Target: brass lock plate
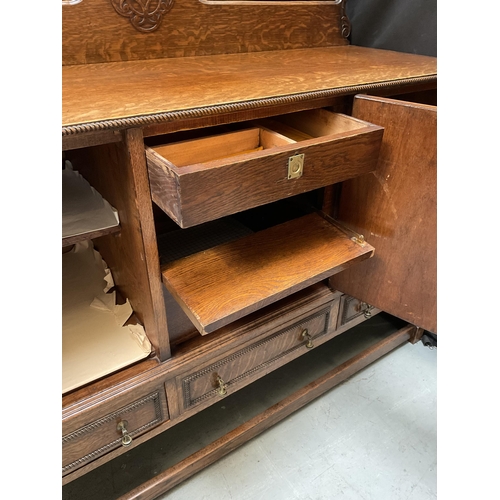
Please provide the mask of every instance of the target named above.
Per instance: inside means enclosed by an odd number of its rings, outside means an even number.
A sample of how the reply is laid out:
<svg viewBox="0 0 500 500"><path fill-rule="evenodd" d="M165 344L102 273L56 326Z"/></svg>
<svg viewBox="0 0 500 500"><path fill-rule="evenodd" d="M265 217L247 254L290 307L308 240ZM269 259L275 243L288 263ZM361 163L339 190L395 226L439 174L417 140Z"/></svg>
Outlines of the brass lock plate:
<svg viewBox="0 0 500 500"><path fill-rule="evenodd" d="M304 160L304 154L296 154L296 155L289 157L288 164L288 179L300 178L303 174Z"/></svg>

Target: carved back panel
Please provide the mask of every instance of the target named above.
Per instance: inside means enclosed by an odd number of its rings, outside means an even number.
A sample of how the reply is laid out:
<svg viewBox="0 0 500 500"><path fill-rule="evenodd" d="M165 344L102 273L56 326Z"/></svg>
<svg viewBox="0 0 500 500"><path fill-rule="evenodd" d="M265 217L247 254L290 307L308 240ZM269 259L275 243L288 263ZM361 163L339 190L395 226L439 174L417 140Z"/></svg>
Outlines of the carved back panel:
<svg viewBox="0 0 500 500"><path fill-rule="evenodd" d="M63 65L96 63L160 58L305 48L347 44L348 23L343 15L343 3L336 0L288 0L106 0L84 0L76 5L65 5L62 9Z"/></svg>

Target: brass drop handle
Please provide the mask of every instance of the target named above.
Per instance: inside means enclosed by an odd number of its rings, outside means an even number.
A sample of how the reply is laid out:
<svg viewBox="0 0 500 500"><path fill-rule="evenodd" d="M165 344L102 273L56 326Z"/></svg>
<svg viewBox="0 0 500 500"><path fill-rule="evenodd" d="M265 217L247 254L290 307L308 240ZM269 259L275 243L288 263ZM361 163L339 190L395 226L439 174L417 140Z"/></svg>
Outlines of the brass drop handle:
<svg viewBox="0 0 500 500"><path fill-rule="evenodd" d="M307 348L313 348L314 346L312 341L312 337L309 333L307 329L304 329L301 333L300 338L303 340L307 340L307 343L305 344Z"/></svg>
<svg viewBox="0 0 500 500"><path fill-rule="evenodd" d="M363 314L364 312L364 317L368 319L369 318L372 316L371 309L373 309L373 306L364 302L363 302L360 304L361 308L364 308Z"/></svg>
<svg viewBox="0 0 500 500"><path fill-rule="evenodd" d="M118 423L117 427L117 431L122 433L120 434L122 434L121 442L124 447L129 446L132 442L132 438L128 432L127 428L128 422L125 420L123 420Z"/></svg>
<svg viewBox="0 0 500 500"><path fill-rule="evenodd" d="M218 375L216 380L218 384L217 393L222 397L226 395L227 393L227 385L220 376L219 377Z"/></svg>

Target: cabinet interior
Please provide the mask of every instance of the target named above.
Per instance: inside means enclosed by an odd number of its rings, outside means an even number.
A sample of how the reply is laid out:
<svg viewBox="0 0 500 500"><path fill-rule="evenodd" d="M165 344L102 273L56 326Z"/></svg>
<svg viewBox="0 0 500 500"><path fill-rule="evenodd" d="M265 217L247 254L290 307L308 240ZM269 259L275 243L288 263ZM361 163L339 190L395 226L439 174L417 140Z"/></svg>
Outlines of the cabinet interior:
<svg viewBox="0 0 500 500"><path fill-rule="evenodd" d="M151 206L155 231L150 237L150 243L157 247L160 265L162 269L168 264L238 240L314 213L319 213L327 206L333 214L337 192L334 186L328 186L239 212L216 220L181 229L155 202ZM278 139L278 145L310 139L326 133L340 133L359 129L364 126L364 122L339 114L320 109L251 121L256 128L248 129L248 123L233 123L202 129L195 129L144 138L144 144L163 152L170 150L182 154L185 144L201 141L213 146L214 140L234 134L241 137L236 141L236 150L241 149L241 140L262 141L262 136L268 137L268 128L274 140ZM173 354L185 353L192 346L199 347L211 341L205 334L209 333L216 338L230 334L233 324L238 325L239 316L216 327L210 332L199 332L200 328L171 291L163 284L161 288L163 308L167 319L169 348ZM105 183L99 175L100 162L92 160L102 156L102 149L114 149L111 154L116 170L121 170L120 160L124 145L121 141L117 146L100 146L67 151L64 157L72 160L88 179L94 182L113 199L119 200L115 193L126 187L126 182ZM89 394L96 393L124 378L148 370L158 362L158 343L153 335L153 348L148 360L136 362L114 374L71 392L67 397L69 401L78 399L78 394ZM110 268L119 276L134 265L126 253L117 252L114 247L119 236L111 234L94 237L90 235L98 251L102 252ZM308 294L306 287L287 298L278 298L275 304L262 304L255 309L280 308L283 303ZM410 94L406 98L419 98L426 102L433 101L433 92ZM118 282L116 288L121 301L127 300L127 286L124 290ZM137 315L134 309L133 320L144 325L140 303ZM317 281L328 284L328 276ZM251 318L253 314L251 310L242 315ZM265 143L266 147L274 147L273 142ZM111 155L107 152L108 161ZM196 148L193 154L198 154Z"/></svg>

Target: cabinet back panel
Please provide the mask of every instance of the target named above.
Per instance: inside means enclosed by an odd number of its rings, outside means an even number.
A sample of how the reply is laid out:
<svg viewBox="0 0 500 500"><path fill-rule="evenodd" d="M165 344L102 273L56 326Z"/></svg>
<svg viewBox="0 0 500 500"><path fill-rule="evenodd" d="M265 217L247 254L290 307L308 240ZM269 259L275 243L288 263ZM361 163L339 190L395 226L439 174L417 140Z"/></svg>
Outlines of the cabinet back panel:
<svg viewBox="0 0 500 500"><path fill-rule="evenodd" d="M115 11L112 0L85 0L78 5L62 6L63 46L62 53L63 65L95 63L118 61L235 53L343 45L348 44L341 32L341 5L298 2L293 5L278 2L273 5L204 5L198 0L175 0L171 9L162 16L158 28L149 32L140 32L134 27L129 19Z"/></svg>

